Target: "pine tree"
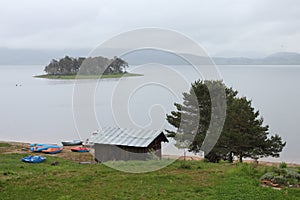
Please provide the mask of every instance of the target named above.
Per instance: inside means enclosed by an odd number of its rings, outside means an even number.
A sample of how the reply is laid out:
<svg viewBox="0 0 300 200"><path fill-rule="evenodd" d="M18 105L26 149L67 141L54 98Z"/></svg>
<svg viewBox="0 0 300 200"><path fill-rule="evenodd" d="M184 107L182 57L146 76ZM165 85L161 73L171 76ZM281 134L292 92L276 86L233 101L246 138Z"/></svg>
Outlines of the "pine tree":
<svg viewBox="0 0 300 200"><path fill-rule="evenodd" d="M267 156L278 157L285 145L280 136L276 135L269 137L269 127L263 124L263 118L260 117L259 111L255 111L250 102L246 97L237 97L238 92L226 87L222 81L196 81L192 86L188 93L183 93L183 105L175 103L176 111L172 111L167 117L167 121L176 128L176 131L167 130L169 136L174 138L177 143L185 143L189 142L189 150L195 152L206 149L205 144L208 132L212 112L213 108L210 96L217 96L221 89L225 90L227 107L225 121L220 138L209 153L205 152L205 157L213 162L217 162L222 159L232 162L234 156L238 156L241 163L244 157L250 157L256 159ZM192 98L195 94L197 98ZM218 123L216 127L221 126Z"/></svg>

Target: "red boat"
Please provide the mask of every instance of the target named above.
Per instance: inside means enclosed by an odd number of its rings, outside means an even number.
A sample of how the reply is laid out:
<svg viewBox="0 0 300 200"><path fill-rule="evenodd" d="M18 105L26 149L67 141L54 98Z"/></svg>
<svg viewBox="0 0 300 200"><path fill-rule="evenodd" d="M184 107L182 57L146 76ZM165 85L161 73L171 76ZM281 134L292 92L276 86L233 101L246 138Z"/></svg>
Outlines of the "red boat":
<svg viewBox="0 0 300 200"><path fill-rule="evenodd" d="M52 154L60 153L63 149L64 148L49 148L45 150L42 150L43 153Z"/></svg>
<svg viewBox="0 0 300 200"><path fill-rule="evenodd" d="M84 147L74 147L76 148L71 148L71 151L74 152L89 152L90 150L88 148Z"/></svg>

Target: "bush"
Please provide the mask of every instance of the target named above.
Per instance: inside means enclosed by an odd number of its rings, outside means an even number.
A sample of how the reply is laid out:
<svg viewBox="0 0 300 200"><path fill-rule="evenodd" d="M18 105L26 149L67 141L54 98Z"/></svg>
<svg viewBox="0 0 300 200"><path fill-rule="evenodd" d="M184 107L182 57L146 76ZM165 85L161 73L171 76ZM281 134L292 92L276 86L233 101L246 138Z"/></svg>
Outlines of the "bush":
<svg viewBox="0 0 300 200"><path fill-rule="evenodd" d="M295 185L299 184L300 179L300 175L297 171L296 169L290 168L274 168L273 167L272 172L268 172L264 174L261 178L261 180L268 180L276 184L283 185Z"/></svg>
<svg viewBox="0 0 300 200"><path fill-rule="evenodd" d="M287 184L290 185L294 186L299 184L299 181L296 179L288 178L287 180Z"/></svg>
<svg viewBox="0 0 300 200"><path fill-rule="evenodd" d="M275 167L271 170L277 175L285 175L287 173L286 168L275 168Z"/></svg>
<svg viewBox="0 0 300 200"><path fill-rule="evenodd" d="M274 172L267 172L267 173L263 175L260 179L263 180L267 180L271 181L275 176Z"/></svg>
<svg viewBox="0 0 300 200"><path fill-rule="evenodd" d="M287 168L287 164L285 162L281 162L279 166L279 168Z"/></svg>
<svg viewBox="0 0 300 200"><path fill-rule="evenodd" d="M286 178L298 179L296 180L300 181L300 175L296 170L292 169L287 169L286 172L286 176L285 174Z"/></svg>
<svg viewBox="0 0 300 200"><path fill-rule="evenodd" d="M271 181L276 184L283 185L287 185L287 181L285 177L283 176L275 176Z"/></svg>

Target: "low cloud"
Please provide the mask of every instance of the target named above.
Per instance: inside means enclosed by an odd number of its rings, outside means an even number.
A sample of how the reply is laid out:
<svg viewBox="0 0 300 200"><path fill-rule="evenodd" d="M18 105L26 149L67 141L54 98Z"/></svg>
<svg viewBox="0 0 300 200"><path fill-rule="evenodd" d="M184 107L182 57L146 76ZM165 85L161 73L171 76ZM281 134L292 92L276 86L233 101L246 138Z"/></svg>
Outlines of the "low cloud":
<svg viewBox="0 0 300 200"><path fill-rule="evenodd" d="M16 0L0 1L0 46L8 48L50 49L93 48L105 40L121 32L143 27L158 27L172 29L187 35L202 45L212 55L241 56L255 56L264 55L278 51L295 51L300 52L299 44L300 40L300 14L298 10L300 2L295 0L280 1L276 2L271 0L261 1L257 0L247 1L230 0L202 1L165 1L151 0L141 1L136 0L120 1L99 1L93 0L89 1L81 0L70 1L66 0L57 1L47 0L40 1L35 0L20 1Z"/></svg>

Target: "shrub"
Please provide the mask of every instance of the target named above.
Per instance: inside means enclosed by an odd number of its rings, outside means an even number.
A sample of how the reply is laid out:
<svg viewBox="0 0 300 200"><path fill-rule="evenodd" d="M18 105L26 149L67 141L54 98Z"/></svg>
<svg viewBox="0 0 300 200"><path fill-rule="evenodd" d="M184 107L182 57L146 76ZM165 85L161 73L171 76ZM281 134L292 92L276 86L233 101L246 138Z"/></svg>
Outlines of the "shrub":
<svg viewBox="0 0 300 200"><path fill-rule="evenodd" d="M290 178L299 180L300 182L300 175L296 170L292 169L287 169L286 172L286 176L285 174L286 178Z"/></svg>
<svg viewBox="0 0 300 200"><path fill-rule="evenodd" d="M287 164L285 162L281 162L279 166L279 168L287 168Z"/></svg>
<svg viewBox="0 0 300 200"><path fill-rule="evenodd" d="M277 175L285 175L287 173L286 168L275 168L275 167L271 170Z"/></svg>
<svg viewBox="0 0 300 200"><path fill-rule="evenodd" d="M273 167L272 172L265 173L261 178L261 180L267 180L271 181L276 184L283 185L295 185L299 184L300 178L300 174L295 170L297 169L283 168L274 168Z"/></svg>
<svg viewBox="0 0 300 200"><path fill-rule="evenodd" d="M259 179L263 180L267 180L271 181L275 176L274 172L268 172L266 173Z"/></svg>
<svg viewBox="0 0 300 200"><path fill-rule="evenodd" d="M293 185L294 186L300 183L299 182L297 179L292 178L288 178L287 181L288 186L289 185Z"/></svg>
<svg viewBox="0 0 300 200"><path fill-rule="evenodd" d="M283 185L287 185L287 181L285 177L283 176L275 176L271 181L276 184Z"/></svg>

